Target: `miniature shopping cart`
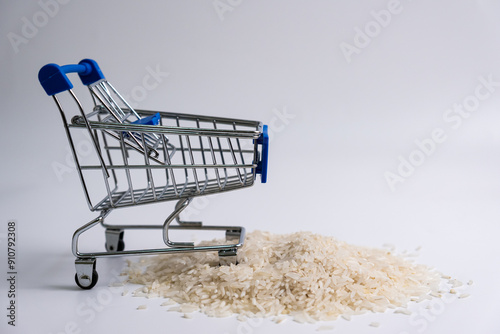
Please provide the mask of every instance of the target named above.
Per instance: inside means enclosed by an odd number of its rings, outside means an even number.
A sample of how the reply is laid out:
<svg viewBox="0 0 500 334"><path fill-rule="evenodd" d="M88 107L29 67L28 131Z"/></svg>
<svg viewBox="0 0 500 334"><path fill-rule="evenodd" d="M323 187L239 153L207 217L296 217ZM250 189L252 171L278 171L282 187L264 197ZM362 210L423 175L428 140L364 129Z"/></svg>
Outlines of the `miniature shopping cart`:
<svg viewBox="0 0 500 334"><path fill-rule="evenodd" d="M76 258L76 271L75 280L78 286L84 289L91 289L97 283L96 258L132 255L210 251L218 252L220 264L236 263L237 249L244 244L245 228L237 226L206 226L199 222L189 222L181 220L179 215L190 203L193 197L218 193L252 186L256 179L256 174L260 174L262 183L267 180L268 139L267 126L258 121L254 121L142 110L135 110L104 77L96 62L90 59L84 59L78 64L61 66L54 64L44 65L39 72L39 80L46 93L53 98L59 110L85 195L90 210L100 212L98 217L76 230L72 239L72 251ZM175 208L162 225L124 225L106 224L105 219L114 209L172 200L177 201ZM161 229L166 248L126 250L123 239L125 229ZM225 231L226 243L196 245L192 242L174 241L168 236L171 230L214 230ZM79 251L79 237L85 232L99 224L105 228L106 251L87 253ZM66 73L78 73L83 85L88 86L94 107L87 111L72 90L73 86ZM71 106L74 116L67 118L63 105ZM66 90L70 94L59 97ZM80 151L85 147L85 155Z"/></svg>

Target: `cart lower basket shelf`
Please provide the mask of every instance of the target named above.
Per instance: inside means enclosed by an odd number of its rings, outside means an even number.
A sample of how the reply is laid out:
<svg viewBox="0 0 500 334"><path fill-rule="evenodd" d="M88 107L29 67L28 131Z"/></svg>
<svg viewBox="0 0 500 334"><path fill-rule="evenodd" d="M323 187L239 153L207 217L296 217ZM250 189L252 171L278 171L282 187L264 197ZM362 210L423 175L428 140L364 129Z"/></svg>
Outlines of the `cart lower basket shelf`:
<svg viewBox="0 0 500 334"><path fill-rule="evenodd" d="M78 228L72 237L72 251L76 258L75 262L76 270L75 280L78 286L84 289L91 289L97 283L96 258L136 255L209 251L218 252L220 264L237 263L237 251L243 244L246 230L240 226L208 226L198 222L182 221L179 215L191 202L194 197L220 193L252 186L260 173L261 182L266 183L267 177L268 141L267 126L258 121L134 109L105 78L96 62L90 59L85 59L74 65L47 64L39 70L39 80L46 93L53 98L59 110L89 209L100 213L98 217ZM164 201L177 201L174 210L165 220L163 224L153 225L108 224L104 221L114 209L148 204ZM124 233L126 229L161 229L165 248L125 250ZM174 241L169 236L170 230L188 230L225 231L226 243L200 246L190 241ZM79 252L79 239L82 234L100 224L105 230L105 250L97 252ZM83 85L87 86L94 105L90 110L86 110L73 90L73 85L66 74L78 73ZM58 96L66 91L70 95Z"/></svg>

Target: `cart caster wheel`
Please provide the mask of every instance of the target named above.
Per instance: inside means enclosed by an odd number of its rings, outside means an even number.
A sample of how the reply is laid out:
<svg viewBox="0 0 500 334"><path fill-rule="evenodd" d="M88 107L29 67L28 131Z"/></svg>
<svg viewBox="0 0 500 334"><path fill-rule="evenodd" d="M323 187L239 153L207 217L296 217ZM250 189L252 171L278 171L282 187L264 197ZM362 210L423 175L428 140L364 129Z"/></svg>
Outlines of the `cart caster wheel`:
<svg viewBox="0 0 500 334"><path fill-rule="evenodd" d="M105 245L105 249L109 252L119 252L124 250L125 249L125 245L123 240L124 236L124 232L123 230L115 229L107 229L105 233L106 240Z"/></svg>
<svg viewBox="0 0 500 334"><path fill-rule="evenodd" d="M75 273L75 281L78 286L83 289L88 290L93 288L96 284L98 280L98 274L96 270L93 270L92 277L92 279L89 285L87 285L89 280L84 278L83 278L80 280L77 273L76 275Z"/></svg>
<svg viewBox="0 0 500 334"><path fill-rule="evenodd" d="M237 250L235 247L234 249L220 250L218 251L219 259L219 265L222 266L228 266L232 264L236 265L238 264L237 257Z"/></svg>
<svg viewBox="0 0 500 334"><path fill-rule="evenodd" d="M96 269L96 258L77 258L75 261L75 266L76 270L75 281L78 286L83 289L89 289L93 288L96 284L98 280L98 275Z"/></svg>
<svg viewBox="0 0 500 334"><path fill-rule="evenodd" d="M107 243L105 243L105 247L107 251L118 251L119 252L124 250L125 248L125 244L123 240L119 240L117 246L116 250L114 249L113 245L111 245L108 247Z"/></svg>

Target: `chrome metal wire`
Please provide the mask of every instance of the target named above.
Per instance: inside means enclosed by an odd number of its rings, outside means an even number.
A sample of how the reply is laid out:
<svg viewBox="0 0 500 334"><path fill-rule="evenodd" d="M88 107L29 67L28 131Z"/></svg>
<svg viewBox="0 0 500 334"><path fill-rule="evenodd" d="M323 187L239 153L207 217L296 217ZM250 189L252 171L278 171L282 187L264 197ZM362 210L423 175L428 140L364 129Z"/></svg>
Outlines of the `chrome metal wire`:
<svg viewBox="0 0 500 334"><path fill-rule="evenodd" d="M166 112L160 112L160 125L147 125L131 123L139 118L153 115L157 112L146 110L134 110L107 81L102 81L89 88L95 105L91 111L86 113L74 93L70 91L81 112L68 123L64 117L64 123L89 207L94 211L145 204L154 202L174 200L232 190L253 185L255 177L255 171L259 157L254 143L261 133L262 123L254 121ZM90 136L99 163L83 161L78 156L73 133L79 131L86 131ZM87 186L91 172L101 170L103 175L105 195L99 199ZM55 98L62 116L64 112L59 101Z"/></svg>

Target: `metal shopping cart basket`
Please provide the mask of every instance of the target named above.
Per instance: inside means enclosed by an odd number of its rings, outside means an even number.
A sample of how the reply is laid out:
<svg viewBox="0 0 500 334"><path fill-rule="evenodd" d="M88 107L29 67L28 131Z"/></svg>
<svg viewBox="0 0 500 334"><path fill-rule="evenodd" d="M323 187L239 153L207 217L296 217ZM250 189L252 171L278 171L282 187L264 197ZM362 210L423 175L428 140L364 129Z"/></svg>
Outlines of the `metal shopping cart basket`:
<svg viewBox="0 0 500 334"><path fill-rule="evenodd" d="M246 230L239 226L206 226L199 222L182 221L178 215L190 204L193 197L218 193L252 186L260 173L262 182L266 182L267 176L268 143L267 126L257 121L142 110L135 110L105 78L96 62L90 59L84 59L77 64L60 66L55 64L47 64L39 70L39 80L46 93L53 98L59 110L89 208L99 212L99 216L76 230L72 239L72 251L76 258L76 271L75 280L78 286L84 289L91 289L97 283L96 258L132 255L210 251L218 252L221 264L236 263L237 249L243 245ZM117 225L104 222L113 209L173 200L177 201L175 208L162 225ZM123 238L125 229L161 229L166 248L125 250ZM226 244L196 245L192 242L172 241L168 232L173 230L214 230L225 231ZM79 252L79 236L99 224L105 228L106 252ZM94 106L91 110L86 111L72 89L73 86L66 73L78 73L83 84L88 87ZM92 148L92 155L82 158L75 140L77 132L86 134ZM70 102L75 114L70 120L61 106ZM69 91L66 102L57 94ZM99 182L96 186L94 180L97 173Z"/></svg>

